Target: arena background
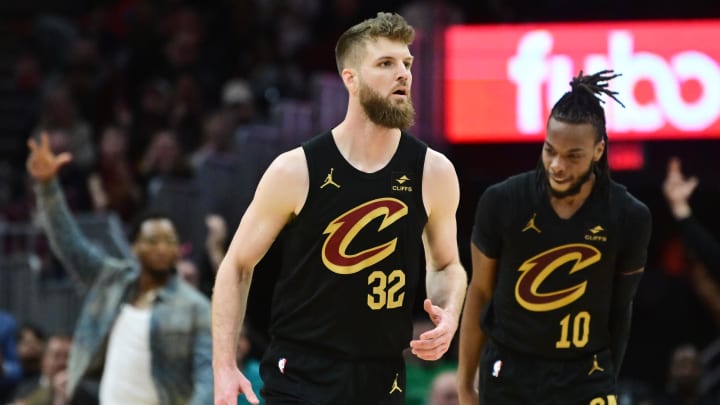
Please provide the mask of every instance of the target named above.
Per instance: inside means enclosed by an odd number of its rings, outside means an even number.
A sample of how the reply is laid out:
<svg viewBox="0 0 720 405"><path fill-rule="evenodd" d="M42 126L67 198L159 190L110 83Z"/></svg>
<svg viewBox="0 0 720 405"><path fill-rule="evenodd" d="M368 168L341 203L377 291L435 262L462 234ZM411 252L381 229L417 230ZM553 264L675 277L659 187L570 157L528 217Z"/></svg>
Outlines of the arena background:
<svg viewBox="0 0 720 405"><path fill-rule="evenodd" d="M93 151L87 161L64 176L73 207L85 231L109 252L128 253L123 230L132 214L147 204L169 209L180 221L181 234L188 247L187 256L197 260L207 294L210 274L203 262L201 247L206 234L203 218L209 212L221 213L232 233L260 175L272 157L342 120L345 96L335 70L333 48L337 36L347 27L380 11L400 11L418 28L418 38L412 49L419 62L413 67L415 101L419 119L412 132L448 156L457 167L462 193L458 219L458 237L464 264L470 269L469 237L476 200L484 188L508 176L534 167L540 154L540 142L453 143L447 140L445 115L445 28L453 25L657 21L705 21L720 17L720 2L708 0L611 0L599 2L509 0L465 1L420 0L412 1L309 0L185 1L0 1L0 192L2 252L0 274L0 305L21 320L33 320L51 331L71 331L82 293L70 285L34 222L32 196L24 170L27 137L39 130L65 125L67 131L85 131ZM686 255L677 242L677 231L660 190L669 156L682 157L684 170L701 180L691 202L698 218L714 234L720 238L719 132L689 139L647 139L624 142L643 163L633 170L615 170L612 176L650 207L654 219L647 273L636 298L633 328L623 373L623 382L663 389L671 350L686 342L707 349L719 336L720 317L713 307L700 299L688 276ZM96 210L86 188L87 178L98 168L101 133L109 124L124 125L130 130L129 162L137 168L155 130L164 126L176 130L182 154L189 158L203 146L203 122L217 112L230 110L233 115L231 164L224 161L164 183L159 192L151 174L136 178L144 197L122 213ZM274 272L279 263L274 249L258 267L250 299L249 320L262 336L265 328ZM698 47L718 39L697 37Z"/></svg>

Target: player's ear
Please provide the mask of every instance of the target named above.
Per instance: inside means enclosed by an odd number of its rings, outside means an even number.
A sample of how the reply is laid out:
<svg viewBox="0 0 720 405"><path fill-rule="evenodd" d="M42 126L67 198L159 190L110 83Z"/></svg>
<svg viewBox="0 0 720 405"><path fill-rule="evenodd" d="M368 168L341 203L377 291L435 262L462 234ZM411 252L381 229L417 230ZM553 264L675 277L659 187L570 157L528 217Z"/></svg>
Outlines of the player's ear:
<svg viewBox="0 0 720 405"><path fill-rule="evenodd" d="M342 71L341 76L344 84L350 94L356 94L359 87L357 71L352 68L344 68Z"/></svg>
<svg viewBox="0 0 720 405"><path fill-rule="evenodd" d="M594 162L598 162L601 158L606 147L605 140L602 140L596 144L594 149L593 158Z"/></svg>

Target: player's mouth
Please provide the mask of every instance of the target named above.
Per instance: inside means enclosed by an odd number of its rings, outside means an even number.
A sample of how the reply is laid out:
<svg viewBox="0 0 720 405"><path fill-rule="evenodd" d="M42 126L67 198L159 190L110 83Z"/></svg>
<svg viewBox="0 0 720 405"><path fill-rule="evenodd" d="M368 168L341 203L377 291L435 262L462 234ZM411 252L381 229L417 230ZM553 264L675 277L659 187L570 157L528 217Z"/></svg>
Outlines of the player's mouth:
<svg viewBox="0 0 720 405"><path fill-rule="evenodd" d="M554 184L555 183L559 185L570 183L572 179L570 178L564 178L550 177Z"/></svg>
<svg viewBox="0 0 720 405"><path fill-rule="evenodd" d="M395 89L391 94L393 96L399 96L404 98L407 97L408 91L404 88L397 88L399 89Z"/></svg>

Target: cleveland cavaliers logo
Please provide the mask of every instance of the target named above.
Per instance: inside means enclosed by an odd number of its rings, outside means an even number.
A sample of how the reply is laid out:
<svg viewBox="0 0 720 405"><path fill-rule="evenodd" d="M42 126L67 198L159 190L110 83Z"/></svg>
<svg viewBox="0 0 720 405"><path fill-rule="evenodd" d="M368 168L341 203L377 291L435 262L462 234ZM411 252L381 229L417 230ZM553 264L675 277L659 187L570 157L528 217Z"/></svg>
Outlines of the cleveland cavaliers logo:
<svg viewBox="0 0 720 405"><path fill-rule="evenodd" d="M555 271L563 265L572 264L569 275L586 268L599 261L602 255L599 250L590 245L582 244L567 244L548 250L525 261L518 270L523 273L517 281L515 289L515 295L519 304L526 309L536 312L550 311L560 308L573 302L579 298L586 292L587 280L576 285L556 291L542 292L542 283Z"/></svg>
<svg viewBox="0 0 720 405"><path fill-rule="evenodd" d="M328 235L324 243L322 251L322 259L325 266L332 271L339 274L347 275L356 273L383 260L395 251L397 243L397 238L360 252L351 254L347 251L350 244L357 234L373 220L382 216L382 220L377 230L379 232L409 213L407 205L398 199L390 198L380 198L361 204L342 214L331 222L323 232Z"/></svg>

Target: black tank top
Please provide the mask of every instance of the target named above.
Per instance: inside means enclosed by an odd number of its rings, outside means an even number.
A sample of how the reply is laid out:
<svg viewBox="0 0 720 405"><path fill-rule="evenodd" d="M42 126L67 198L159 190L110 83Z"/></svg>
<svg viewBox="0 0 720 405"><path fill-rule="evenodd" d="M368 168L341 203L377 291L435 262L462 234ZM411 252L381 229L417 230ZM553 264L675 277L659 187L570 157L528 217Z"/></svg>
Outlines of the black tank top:
<svg viewBox="0 0 720 405"><path fill-rule="evenodd" d="M403 132L396 154L385 167L374 173L361 172L348 163L337 148L329 131L302 144L309 168L309 193L301 212L283 231L283 264L273 294L270 331L273 338L299 344L304 347L348 358L382 358L398 356L412 338L412 311L421 270L422 234L427 218L422 199L422 175L427 145Z"/></svg>

